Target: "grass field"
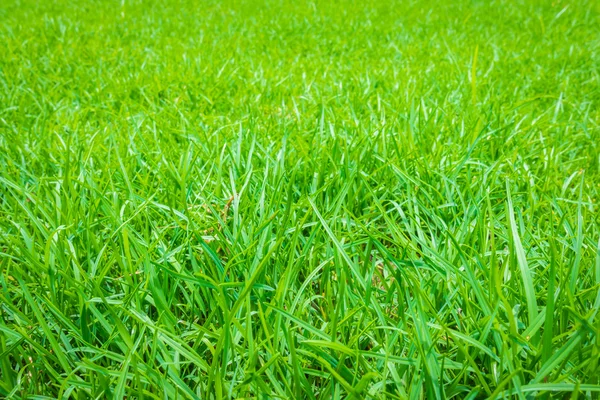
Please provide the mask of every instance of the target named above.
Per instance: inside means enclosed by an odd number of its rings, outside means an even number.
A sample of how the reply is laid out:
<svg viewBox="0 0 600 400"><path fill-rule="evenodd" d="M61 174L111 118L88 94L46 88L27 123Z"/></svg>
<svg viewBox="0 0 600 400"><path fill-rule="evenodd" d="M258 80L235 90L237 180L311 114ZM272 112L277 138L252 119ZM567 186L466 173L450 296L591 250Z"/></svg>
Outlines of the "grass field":
<svg viewBox="0 0 600 400"><path fill-rule="evenodd" d="M0 9L0 398L21 399L214 399L237 398L286 399L599 398L600 389L600 3L592 1L299 1L119 1L3 0Z"/></svg>

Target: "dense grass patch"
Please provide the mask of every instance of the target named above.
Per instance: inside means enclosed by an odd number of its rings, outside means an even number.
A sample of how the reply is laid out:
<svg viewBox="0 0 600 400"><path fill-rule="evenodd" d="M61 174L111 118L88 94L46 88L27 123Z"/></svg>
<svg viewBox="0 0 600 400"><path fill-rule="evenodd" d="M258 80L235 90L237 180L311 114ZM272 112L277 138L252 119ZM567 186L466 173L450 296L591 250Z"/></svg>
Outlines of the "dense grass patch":
<svg viewBox="0 0 600 400"><path fill-rule="evenodd" d="M391 399L564 397L596 398L600 387L600 3L590 1L340 2L243 1L207 2L4 0L0 12L0 398L202 398Z"/></svg>

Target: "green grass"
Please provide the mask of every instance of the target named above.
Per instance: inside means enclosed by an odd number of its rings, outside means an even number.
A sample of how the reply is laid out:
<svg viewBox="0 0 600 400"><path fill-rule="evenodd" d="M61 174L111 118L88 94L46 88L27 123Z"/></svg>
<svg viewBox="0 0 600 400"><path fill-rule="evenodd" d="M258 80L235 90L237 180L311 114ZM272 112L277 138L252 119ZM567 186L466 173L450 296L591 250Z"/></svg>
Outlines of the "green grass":
<svg viewBox="0 0 600 400"><path fill-rule="evenodd" d="M3 0L0 9L0 398L275 399L382 399L599 397L600 385L600 3L592 1L379 1L253 2Z"/></svg>

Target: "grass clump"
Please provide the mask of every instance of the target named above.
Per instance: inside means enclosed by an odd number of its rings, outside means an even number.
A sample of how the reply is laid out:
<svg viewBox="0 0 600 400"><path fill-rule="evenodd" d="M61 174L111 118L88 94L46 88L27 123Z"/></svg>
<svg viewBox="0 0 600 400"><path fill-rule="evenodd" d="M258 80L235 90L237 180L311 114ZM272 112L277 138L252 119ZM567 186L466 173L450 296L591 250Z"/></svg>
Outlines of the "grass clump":
<svg viewBox="0 0 600 400"><path fill-rule="evenodd" d="M298 398L316 399L521 398L561 396L596 398L600 387L600 223L598 209L600 186L600 9L594 1L438 2L247 2L7 0L0 4L0 273L0 398Z"/></svg>

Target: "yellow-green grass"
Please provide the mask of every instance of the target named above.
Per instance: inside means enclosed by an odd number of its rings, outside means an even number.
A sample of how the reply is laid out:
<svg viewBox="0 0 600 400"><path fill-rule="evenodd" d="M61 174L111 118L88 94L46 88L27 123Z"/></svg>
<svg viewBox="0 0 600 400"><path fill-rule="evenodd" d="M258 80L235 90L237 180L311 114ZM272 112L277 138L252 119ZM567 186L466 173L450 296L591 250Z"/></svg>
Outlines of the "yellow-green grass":
<svg viewBox="0 0 600 400"><path fill-rule="evenodd" d="M600 387L600 127L600 4L591 0L509 1L121 1L3 0L0 9L0 398L140 399L233 398L288 399L397 399L577 397L597 398Z"/></svg>

